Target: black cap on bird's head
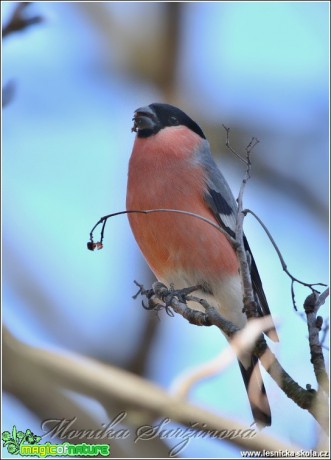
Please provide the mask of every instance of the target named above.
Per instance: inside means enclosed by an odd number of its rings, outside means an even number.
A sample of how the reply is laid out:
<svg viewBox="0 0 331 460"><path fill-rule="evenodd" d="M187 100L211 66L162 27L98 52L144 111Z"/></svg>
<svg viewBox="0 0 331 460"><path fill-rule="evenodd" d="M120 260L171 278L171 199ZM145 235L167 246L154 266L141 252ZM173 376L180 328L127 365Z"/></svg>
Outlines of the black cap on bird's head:
<svg viewBox="0 0 331 460"><path fill-rule="evenodd" d="M154 135L164 128L174 126L185 126L197 134L205 140L205 136L203 132L196 122L195 122L181 110L174 106L162 103L153 103L148 106L139 108L135 111L133 119L134 125L132 131L137 132L137 137L144 138Z"/></svg>

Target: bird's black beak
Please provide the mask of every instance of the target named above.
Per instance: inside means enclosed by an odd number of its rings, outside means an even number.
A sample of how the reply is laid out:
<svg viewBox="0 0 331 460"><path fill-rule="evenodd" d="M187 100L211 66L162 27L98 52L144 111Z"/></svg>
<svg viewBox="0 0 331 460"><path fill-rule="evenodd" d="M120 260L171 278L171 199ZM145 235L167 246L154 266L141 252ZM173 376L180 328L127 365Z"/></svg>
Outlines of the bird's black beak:
<svg viewBox="0 0 331 460"><path fill-rule="evenodd" d="M137 132L138 134L141 132L151 131L152 132L155 128L157 124L157 121L155 113L153 112L151 108L147 107L143 107L136 110L133 118L134 124L131 130L133 132Z"/></svg>

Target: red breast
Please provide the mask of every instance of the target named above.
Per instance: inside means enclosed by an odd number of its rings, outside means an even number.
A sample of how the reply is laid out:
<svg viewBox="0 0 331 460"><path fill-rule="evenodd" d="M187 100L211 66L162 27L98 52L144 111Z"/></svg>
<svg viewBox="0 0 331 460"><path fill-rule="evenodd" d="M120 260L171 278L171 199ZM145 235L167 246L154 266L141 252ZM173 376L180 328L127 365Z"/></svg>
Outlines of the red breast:
<svg viewBox="0 0 331 460"><path fill-rule="evenodd" d="M127 209L147 209L166 208L190 211L218 223L204 200L204 192L206 187L204 171L196 157L197 150L204 140L194 132L184 126L177 126L163 129L155 135L145 138L136 137L129 165L127 197ZM194 217L171 213L154 213L149 215L129 214L129 221L136 240L150 267L157 277L165 279L168 272L174 269L195 270L215 278L238 273L238 265L236 256L231 246L223 235L210 225Z"/></svg>

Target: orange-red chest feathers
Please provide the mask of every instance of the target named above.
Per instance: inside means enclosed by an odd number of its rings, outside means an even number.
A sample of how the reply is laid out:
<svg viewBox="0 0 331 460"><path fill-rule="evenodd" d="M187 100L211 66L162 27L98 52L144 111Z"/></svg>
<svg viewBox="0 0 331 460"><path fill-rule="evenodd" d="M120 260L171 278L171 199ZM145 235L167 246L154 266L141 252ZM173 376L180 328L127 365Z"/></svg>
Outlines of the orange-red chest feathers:
<svg viewBox="0 0 331 460"><path fill-rule="evenodd" d="M127 209L150 209L165 208L189 211L205 217L216 222L216 219L204 200L206 186L205 173L197 157L197 150L201 142L205 142L195 133L183 126L162 129L154 136L146 138L136 138L129 166L127 197ZM154 213L149 215L129 214L129 221L137 242L152 270L158 278L167 279L167 274L174 270L201 272L201 276L220 276L235 273L238 267L235 254L225 237L210 225L194 217L171 213Z"/></svg>

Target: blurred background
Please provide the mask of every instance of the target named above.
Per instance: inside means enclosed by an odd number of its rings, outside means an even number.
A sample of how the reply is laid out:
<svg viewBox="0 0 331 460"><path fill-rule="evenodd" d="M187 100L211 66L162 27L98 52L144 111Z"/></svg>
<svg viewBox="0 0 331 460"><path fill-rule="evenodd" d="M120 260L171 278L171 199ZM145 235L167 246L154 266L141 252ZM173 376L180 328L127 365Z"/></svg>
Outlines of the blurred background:
<svg viewBox="0 0 331 460"><path fill-rule="evenodd" d="M227 345L217 328L196 328L179 316L172 318L142 310L141 299L133 300L136 289L134 278L148 286L154 281L131 234L126 216L116 217L107 224L103 250L92 253L85 248L91 228L102 215L125 209L127 167L134 138L131 121L135 108L159 101L175 104L189 114L204 129L216 159L236 196L244 173L243 165L226 149L223 124L231 128L231 146L241 153L253 135L261 140L254 152L252 177L245 195L245 206L255 211L271 231L293 275L307 282L328 282L328 248L329 2L134 2L34 2L23 11L27 17L41 16L43 21L3 38L2 83L5 93L2 127L3 259L3 323L16 338L29 345L81 354L137 373L167 389L183 370L209 360ZM84 429L106 423L108 416L100 403L71 391L52 392L46 376L30 375L28 363L21 374L19 361L8 357L3 367L4 387L2 417L3 431L15 425L40 433L40 420L62 415L80 414ZM269 241L253 217L246 217L245 230L256 259L272 312L278 324L280 343L272 346L284 367L300 385L315 384L304 321L293 309L289 282ZM253 421L237 363L221 375L199 384L191 393L192 402L249 425ZM273 425L264 432L308 449L316 445L317 433L313 418L288 399L266 374L265 380L273 415ZM209 439L192 439L181 457L238 457L239 447ZM117 456L162 456L175 441L166 439L157 445L133 446L121 441ZM17 4L2 1L2 21L5 26ZM309 291L297 285L296 296L299 311ZM122 409L114 403L113 417ZM320 313L327 318L326 306Z"/></svg>

